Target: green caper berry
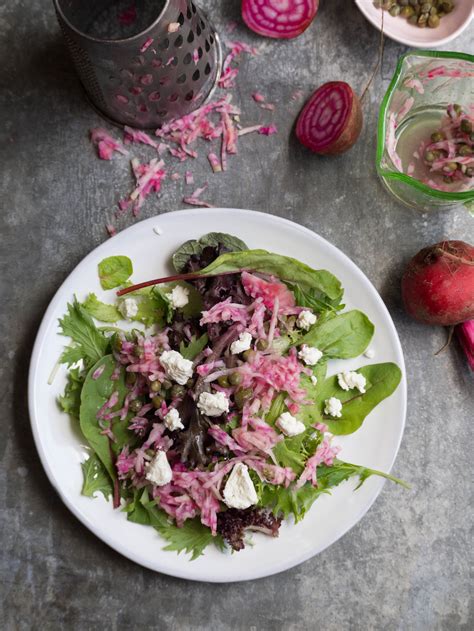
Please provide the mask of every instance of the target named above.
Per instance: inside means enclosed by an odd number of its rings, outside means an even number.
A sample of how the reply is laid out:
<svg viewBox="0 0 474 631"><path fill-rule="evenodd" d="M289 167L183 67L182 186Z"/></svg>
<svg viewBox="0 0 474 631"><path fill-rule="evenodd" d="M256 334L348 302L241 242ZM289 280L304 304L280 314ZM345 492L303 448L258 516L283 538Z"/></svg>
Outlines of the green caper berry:
<svg viewBox="0 0 474 631"><path fill-rule="evenodd" d="M472 150L470 146L469 148L469 145L463 144L458 148L458 155L464 157L469 156L472 154Z"/></svg>
<svg viewBox="0 0 474 631"><path fill-rule="evenodd" d="M408 5L409 4L409 0L398 0L398 4L403 7Z"/></svg>
<svg viewBox="0 0 474 631"><path fill-rule="evenodd" d="M458 116L462 114L463 112L462 106L458 104L454 104L453 107L454 112L458 115Z"/></svg>
<svg viewBox="0 0 474 631"><path fill-rule="evenodd" d="M251 349L244 351L242 355L243 359L248 362L252 361L255 357L255 351L254 351Z"/></svg>
<svg viewBox="0 0 474 631"><path fill-rule="evenodd" d="M156 393L161 391L161 384L157 379L156 381L152 381L150 384L150 389L151 391Z"/></svg>
<svg viewBox="0 0 474 631"><path fill-rule="evenodd" d="M389 12L391 16L396 17L400 14L401 10L401 7L397 5L393 5L389 10Z"/></svg>
<svg viewBox="0 0 474 631"><path fill-rule="evenodd" d="M413 7L414 7L418 6L418 0L409 0L409 4Z"/></svg>
<svg viewBox="0 0 474 631"><path fill-rule="evenodd" d="M467 167L465 175L468 177L473 177L474 173L474 168L472 167Z"/></svg>
<svg viewBox="0 0 474 631"><path fill-rule="evenodd" d="M161 406L163 402L163 398L160 396L154 396L151 401L153 405L156 409L159 409Z"/></svg>
<svg viewBox="0 0 474 631"><path fill-rule="evenodd" d="M257 342L256 346L258 350L263 351L267 349L268 347L268 341L264 339L259 339Z"/></svg>
<svg viewBox="0 0 474 631"><path fill-rule="evenodd" d="M408 18L407 22L410 24L415 25L417 25L418 19L417 15L415 14Z"/></svg>
<svg viewBox="0 0 474 631"><path fill-rule="evenodd" d="M431 3L428 2L424 2L421 6L422 13L429 13L431 8Z"/></svg>
<svg viewBox="0 0 474 631"><path fill-rule="evenodd" d="M438 15L429 15L428 22L428 26L431 28L436 28L438 27L440 23L440 19Z"/></svg>
<svg viewBox="0 0 474 631"><path fill-rule="evenodd" d="M469 120L465 119L464 118L461 122L460 128L463 133L469 134L473 131L472 124Z"/></svg>
<svg viewBox="0 0 474 631"><path fill-rule="evenodd" d="M400 16L408 19L414 16L415 12L413 7L411 6L404 6L401 11L400 14Z"/></svg>
<svg viewBox="0 0 474 631"><path fill-rule="evenodd" d="M445 0L441 5L442 9L445 13L449 13L453 10L454 6L451 0Z"/></svg>
<svg viewBox="0 0 474 631"><path fill-rule="evenodd" d="M445 137L443 133L438 131L432 134L431 137L432 142L439 142L445 139Z"/></svg>
<svg viewBox="0 0 474 631"><path fill-rule="evenodd" d="M136 373L132 372L127 372L126 375L126 382L128 385L132 385L135 384L137 377Z"/></svg>
<svg viewBox="0 0 474 631"><path fill-rule="evenodd" d="M457 163L452 161L445 164L443 168L446 172L454 172L457 168Z"/></svg>
<svg viewBox="0 0 474 631"><path fill-rule="evenodd" d="M244 388L246 389L241 389L236 392L234 396L235 402L238 408L242 409L246 400L250 398L252 394L252 389L250 388Z"/></svg>
<svg viewBox="0 0 474 631"><path fill-rule="evenodd" d="M142 407L142 402L138 399L134 399L136 400L131 401L129 405L129 409L133 412L138 412L140 411Z"/></svg>
<svg viewBox="0 0 474 631"><path fill-rule="evenodd" d="M185 392L186 391L184 387L178 384L176 384L172 386L171 390L171 394L172 398L181 398L184 396Z"/></svg>
<svg viewBox="0 0 474 631"><path fill-rule="evenodd" d="M234 372L230 374L228 378L229 382L232 386L237 386L241 384L243 379L242 375L238 372Z"/></svg>
<svg viewBox="0 0 474 631"><path fill-rule="evenodd" d="M435 153L432 151L426 151L424 155L426 161L429 162L433 162L436 158Z"/></svg>
<svg viewBox="0 0 474 631"><path fill-rule="evenodd" d="M433 15L438 15L438 11L437 7L433 6L434 7L431 7L430 11L430 15L435 16Z"/></svg>
<svg viewBox="0 0 474 631"><path fill-rule="evenodd" d="M224 388L228 388L230 385L229 380L227 376L222 376L217 379L218 385Z"/></svg>
<svg viewBox="0 0 474 631"><path fill-rule="evenodd" d="M426 14L420 14L420 16L418 18L417 23L418 27L422 28L426 27L428 19Z"/></svg>
<svg viewBox="0 0 474 631"><path fill-rule="evenodd" d="M165 379L162 383L162 388L166 390L169 390L172 386L173 385L170 380Z"/></svg>
<svg viewBox="0 0 474 631"><path fill-rule="evenodd" d="M382 8L385 10L389 10L392 6L393 3L392 0L383 0L382 4Z"/></svg>

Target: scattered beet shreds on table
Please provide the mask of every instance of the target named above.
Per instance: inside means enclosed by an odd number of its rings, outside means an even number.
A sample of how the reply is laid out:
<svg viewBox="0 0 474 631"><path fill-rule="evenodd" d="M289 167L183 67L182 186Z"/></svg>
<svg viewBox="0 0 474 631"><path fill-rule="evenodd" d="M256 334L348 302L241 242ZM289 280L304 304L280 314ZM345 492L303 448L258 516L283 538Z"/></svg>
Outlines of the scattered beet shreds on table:
<svg viewBox="0 0 474 631"><path fill-rule="evenodd" d="M241 125L241 110L232 101L232 94L225 94L180 118L166 123L155 132L156 139L144 131L125 126L123 138L123 142L111 136L109 132L101 127L90 130L90 137L100 159L112 160L116 154L127 155L131 152L131 145L138 144L147 146L154 153L149 162L143 163L133 156L131 160L131 167L135 180L135 184L131 192L117 202L116 218L130 210L136 217L147 197L153 193L159 194L164 179L168 182L178 182L183 180L186 185L194 184L194 178L191 170L187 170L182 178L175 171L176 161L183 162L196 159L207 162L212 174L220 174L228 169L228 155L237 155L239 138L255 131L258 135L269 136L278 132L274 123ZM220 90L228 90L234 87L239 70L234 64L241 54L257 55L259 50L242 42L233 42L228 44L229 52L225 58L219 85ZM207 184L182 198L184 204L211 207L210 203L200 200L199 195L207 188ZM272 113L274 106L265 102L265 97L255 92L254 101L263 108ZM205 141L211 145L203 151L199 152L199 141ZM112 223L108 222L106 228L111 237L116 230Z"/></svg>

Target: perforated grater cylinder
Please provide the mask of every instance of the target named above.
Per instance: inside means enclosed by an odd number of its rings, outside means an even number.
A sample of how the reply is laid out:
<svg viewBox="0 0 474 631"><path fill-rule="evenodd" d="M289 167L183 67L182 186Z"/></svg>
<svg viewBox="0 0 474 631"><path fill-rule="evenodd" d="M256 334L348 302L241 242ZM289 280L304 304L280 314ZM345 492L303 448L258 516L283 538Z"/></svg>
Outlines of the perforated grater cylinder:
<svg viewBox="0 0 474 631"><path fill-rule="evenodd" d="M216 86L221 72L222 55L219 38L205 14L190 0L54 0L57 17L80 79L93 106L111 122L145 129L158 127L168 120L183 116L198 108L209 98Z"/></svg>

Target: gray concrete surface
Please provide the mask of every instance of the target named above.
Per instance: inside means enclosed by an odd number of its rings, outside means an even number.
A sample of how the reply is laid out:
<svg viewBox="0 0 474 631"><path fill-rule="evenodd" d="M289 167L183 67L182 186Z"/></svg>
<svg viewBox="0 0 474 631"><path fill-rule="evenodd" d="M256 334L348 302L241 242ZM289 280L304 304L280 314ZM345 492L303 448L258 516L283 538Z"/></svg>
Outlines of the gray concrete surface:
<svg viewBox="0 0 474 631"><path fill-rule="evenodd" d="M131 184L126 160L107 163L95 159L87 137L88 129L102 122L86 103L63 45L49 0L11 0L0 5L0 82L1 297L0 334L2 394L0 457L0 628L9 630L52 629L267 630L445 630L474 628L470 575L473 381L456 346L436 358L432 355L442 345L446 332L417 325L405 316L400 306L399 281L404 262L423 246L448 236L473 241L474 224L465 211L422 215L396 204L383 190L374 172L375 128L378 107L403 46L387 40L383 66L364 105L365 125L360 141L350 153L332 160L311 156L295 143L291 129L300 105L289 98L296 88L305 92L328 79L345 79L360 91L371 72L377 56L378 35L349 0L324 1L315 24L300 38L290 42L260 41L240 24L233 36L263 46L260 57L243 60L234 99L242 105L244 123L271 120L272 116L252 103L249 94L257 88L278 106L273 118L280 131L274 138L248 137L225 175L211 177L204 159L194 166L197 182L211 180L207 199L218 205L244 207L285 216L315 230L347 253L375 283L392 313L405 350L409 382L408 425L394 471L414 485L410 493L388 484L371 510L349 534L319 556L286 573L251 583L223 585L189 583L150 572L121 557L87 531L57 499L40 465L30 431L27 407L27 370L32 345L42 314L61 281L90 250L106 238L104 226L116 200ZM161 197L145 204L142 218L182 207L183 186L167 184ZM209 0L208 8L219 28L239 14L238 0ZM472 52L472 29L447 48ZM135 221L127 215L119 225L120 229Z"/></svg>

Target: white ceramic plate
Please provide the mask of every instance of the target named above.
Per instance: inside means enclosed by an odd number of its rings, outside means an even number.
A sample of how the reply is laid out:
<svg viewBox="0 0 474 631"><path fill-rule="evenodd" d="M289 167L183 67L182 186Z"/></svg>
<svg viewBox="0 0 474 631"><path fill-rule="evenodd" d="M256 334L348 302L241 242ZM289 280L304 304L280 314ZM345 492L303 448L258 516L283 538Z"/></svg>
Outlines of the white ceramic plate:
<svg viewBox="0 0 474 631"><path fill-rule="evenodd" d="M254 579L282 571L300 563L325 549L358 522L370 507L383 486L383 479L372 477L357 492L353 492L356 482L346 482L335 490L332 496L324 496L317 500L307 517L299 524L284 524L277 539L254 535L255 545L235 554L222 553L212 547L198 560L190 562L186 555L162 551L163 542L153 529L128 522L124 513L114 510L102 497L92 500L80 494L82 479L81 464L86 454L83 440L74 429L67 415L59 411L56 401L66 382L66 371L63 366L49 386L48 379L66 340L58 334L57 321L66 312L66 304L75 294L82 300L88 292L95 292L99 298L111 301L111 292L102 292L97 275L97 262L110 255L128 255L134 263L133 278L136 282L167 274L166 262L173 251L186 240L214 231L233 233L245 241L250 248L262 248L295 257L316 268L326 268L340 278L345 288L345 302L348 307L356 307L367 313L376 326L374 342L375 358L370 361L362 357L343 364L354 368L367 363L395 361L404 372L404 360L398 337L389 313L374 287L354 263L335 247L306 228L281 218L247 210L221 209L198 209L173 212L143 221L120 233L91 252L74 270L59 289L48 308L38 333L31 361L29 380L29 407L33 432L40 458L51 482L65 504L83 524L114 549L136 562L156 571L193 580L224 582ZM406 406L406 384L404 375L398 390L374 410L356 434L339 438L343 459L389 472L399 447L404 427ZM337 371L338 362L331 362L330 372ZM161 237L154 232L156 225L163 231Z"/></svg>
<svg viewBox="0 0 474 631"><path fill-rule="evenodd" d="M438 28L422 28L409 24L405 19L398 17L393 17L385 10L384 15L384 34L390 38L405 45L421 49L427 49L444 45L456 38L469 26L473 16L473 0L456 0L454 10L442 18ZM381 10L374 7L373 0L355 0L356 5L364 15L377 29L381 29Z"/></svg>

